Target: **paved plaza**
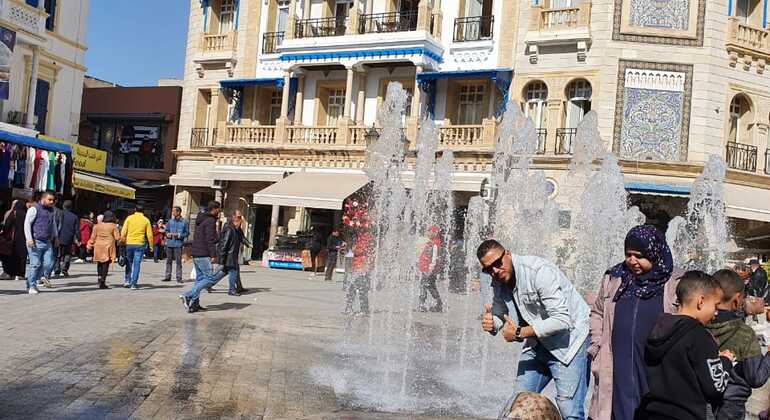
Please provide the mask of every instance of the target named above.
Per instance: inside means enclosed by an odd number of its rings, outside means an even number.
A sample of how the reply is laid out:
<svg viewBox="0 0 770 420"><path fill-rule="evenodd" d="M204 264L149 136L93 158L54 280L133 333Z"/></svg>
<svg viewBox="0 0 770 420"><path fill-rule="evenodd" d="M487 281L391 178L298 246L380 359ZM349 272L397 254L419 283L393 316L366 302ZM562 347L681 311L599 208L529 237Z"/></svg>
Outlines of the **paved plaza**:
<svg viewBox="0 0 770 420"><path fill-rule="evenodd" d="M323 363L326 346L350 326L350 319L342 315L341 281L330 283L309 279L305 273L244 266L242 280L250 292L239 297L226 295L226 281L219 284L213 293L202 293L202 303L209 311L192 314L185 313L177 296L192 284L161 283L163 264L146 260L142 266L141 289L136 291L119 287L123 274L113 273L108 278L111 290L97 290L94 264L75 264L68 279L54 279L54 289L42 289L39 295L26 295L23 281L0 280L0 315L2 319L0 370L0 418L149 418L394 419L418 417L361 411L337 397L331 388L313 383L308 374L309 367ZM189 275L190 264L184 266Z"/></svg>

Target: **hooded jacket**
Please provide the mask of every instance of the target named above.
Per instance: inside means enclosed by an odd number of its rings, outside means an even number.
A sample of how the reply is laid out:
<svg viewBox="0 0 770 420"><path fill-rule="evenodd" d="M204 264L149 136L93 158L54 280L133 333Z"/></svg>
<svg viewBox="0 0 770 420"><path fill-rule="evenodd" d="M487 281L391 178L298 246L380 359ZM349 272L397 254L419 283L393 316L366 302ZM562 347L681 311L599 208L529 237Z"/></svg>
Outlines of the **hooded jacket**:
<svg viewBox="0 0 770 420"><path fill-rule="evenodd" d="M734 312L720 310L716 317L707 327L717 341L720 351L729 350L735 354L737 362L731 373L729 382L724 394L723 403L716 409L716 420L723 420L743 419L745 417L746 403L752 392L752 388L758 388L764 385L770 377L770 354L762 355L758 339L753 329L749 326Z"/></svg>
<svg viewBox="0 0 770 420"><path fill-rule="evenodd" d="M192 257L206 257L213 258L217 257L217 251L216 247L218 240L216 224L218 220L210 213L206 212L198 215L196 219L196 229L191 249L191 253Z"/></svg>
<svg viewBox="0 0 770 420"><path fill-rule="evenodd" d="M658 414L682 420L707 418L707 406L720 404L728 381L731 364L727 358L720 358L717 344L706 328L693 318L682 315L675 315L664 313L659 317L648 338L645 352L649 389L640 406L640 411L650 414Z"/></svg>

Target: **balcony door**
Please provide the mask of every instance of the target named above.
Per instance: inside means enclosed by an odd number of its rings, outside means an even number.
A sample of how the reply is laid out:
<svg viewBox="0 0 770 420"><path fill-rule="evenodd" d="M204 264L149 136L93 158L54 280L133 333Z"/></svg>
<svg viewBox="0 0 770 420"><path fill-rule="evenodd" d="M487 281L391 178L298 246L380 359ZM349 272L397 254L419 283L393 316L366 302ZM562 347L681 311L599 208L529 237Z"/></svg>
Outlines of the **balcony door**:
<svg viewBox="0 0 770 420"><path fill-rule="evenodd" d="M344 114L344 108L346 92L344 88L331 88L328 93L326 126L335 126L337 122Z"/></svg>
<svg viewBox="0 0 770 420"><path fill-rule="evenodd" d="M284 0L278 2L277 14L276 19L276 27L275 32L285 32L286 26L288 21L289 11L289 1Z"/></svg>
<svg viewBox="0 0 770 420"><path fill-rule="evenodd" d="M458 123L461 125L477 125L481 124L484 116L485 102L485 84L467 84L460 86L458 101Z"/></svg>
<svg viewBox="0 0 770 420"><path fill-rule="evenodd" d="M738 19L741 24L748 25L751 12L750 11L750 5L752 2L752 0L735 0L735 8L734 17Z"/></svg>
<svg viewBox="0 0 770 420"><path fill-rule="evenodd" d="M575 129L583 118L585 114L591 110L591 101L592 89L590 84L585 80L577 80L569 84L567 91L568 100L565 105L565 124L564 128Z"/></svg>
<svg viewBox="0 0 770 420"><path fill-rule="evenodd" d="M224 34L228 33L234 30L235 20L235 7L234 0L221 0L220 7L220 18L219 33Z"/></svg>
<svg viewBox="0 0 770 420"><path fill-rule="evenodd" d="M561 9L574 7L572 5L573 1L571 0L551 0L550 3L550 8L553 9Z"/></svg>

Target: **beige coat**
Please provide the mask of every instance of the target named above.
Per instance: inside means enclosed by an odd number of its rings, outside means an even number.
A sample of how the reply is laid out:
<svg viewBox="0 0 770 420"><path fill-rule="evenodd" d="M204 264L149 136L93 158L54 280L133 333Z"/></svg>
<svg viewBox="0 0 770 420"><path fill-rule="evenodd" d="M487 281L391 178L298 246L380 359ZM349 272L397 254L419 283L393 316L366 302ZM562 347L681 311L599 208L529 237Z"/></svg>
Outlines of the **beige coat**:
<svg viewBox="0 0 770 420"><path fill-rule="evenodd" d="M89 249L93 249L93 261L98 262L112 262L116 261L116 241L119 241L121 237L116 224L109 222L95 224L87 246Z"/></svg>
<svg viewBox="0 0 770 420"><path fill-rule="evenodd" d="M593 420L611 420L612 406L612 396L613 362L611 345L615 306L614 297L621 283L620 278L605 275L602 281L596 298L591 306L590 321L590 346L588 351L592 359L591 370L595 380L592 399L588 417ZM673 281L683 274L675 271L665 286L663 307L665 313L676 313L676 287L677 281Z"/></svg>

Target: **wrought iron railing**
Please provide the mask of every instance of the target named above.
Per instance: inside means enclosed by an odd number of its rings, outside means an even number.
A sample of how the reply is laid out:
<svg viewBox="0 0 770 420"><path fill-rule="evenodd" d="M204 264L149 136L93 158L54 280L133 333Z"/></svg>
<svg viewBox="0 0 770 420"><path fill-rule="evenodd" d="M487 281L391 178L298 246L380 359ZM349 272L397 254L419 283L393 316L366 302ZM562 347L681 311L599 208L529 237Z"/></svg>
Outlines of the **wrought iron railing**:
<svg viewBox="0 0 770 420"><path fill-rule="evenodd" d="M416 31L418 11L402 11L400 12L395 12L371 14L365 14L360 16L358 32L361 34L372 33L384 33L395 32Z"/></svg>
<svg viewBox="0 0 770 420"><path fill-rule="evenodd" d="M200 149L205 148L211 146L215 143L217 132L216 128L211 129L207 128L192 128L191 133L190 149Z"/></svg>
<svg viewBox="0 0 770 420"><path fill-rule="evenodd" d="M734 169L745 171L754 172L756 171L757 157L757 147L755 146L732 142L728 142L726 148L726 162L728 167Z"/></svg>
<svg viewBox="0 0 770 420"><path fill-rule="evenodd" d="M454 31L453 42L459 42L485 40L492 39L493 37L494 16L478 16L474 17L456 18L454 24Z"/></svg>
<svg viewBox="0 0 770 420"><path fill-rule="evenodd" d="M560 128L556 130L556 138L555 155L567 155L572 154L572 148L576 134L577 130L576 128Z"/></svg>
<svg viewBox="0 0 770 420"><path fill-rule="evenodd" d="M538 143L537 141L537 146L536 153L539 154L545 154L546 143L547 135L547 129L543 128L538 128L537 130L536 128L537 137Z"/></svg>
<svg viewBox="0 0 770 420"><path fill-rule="evenodd" d="M767 149L765 153L765 168L764 170L765 174L770 175L770 149Z"/></svg>
<svg viewBox="0 0 770 420"><path fill-rule="evenodd" d="M283 41L284 37L284 32L268 32L263 34L262 53L267 54L273 54L277 52L277 48L280 46Z"/></svg>
<svg viewBox="0 0 770 420"><path fill-rule="evenodd" d="M295 27L295 38L309 38L335 36L345 35L347 23L347 18L343 16L334 17L297 20Z"/></svg>

